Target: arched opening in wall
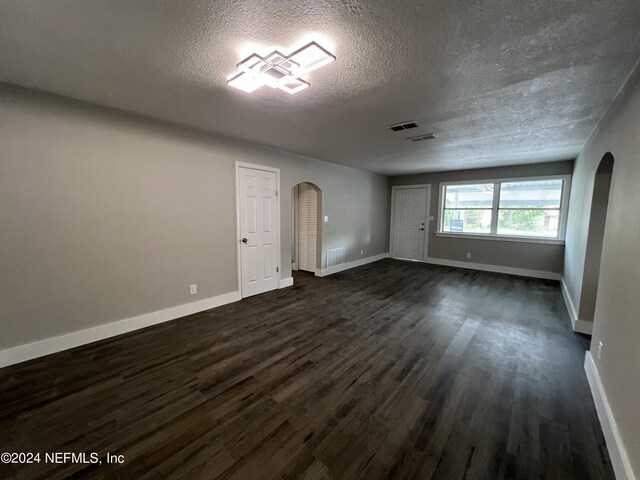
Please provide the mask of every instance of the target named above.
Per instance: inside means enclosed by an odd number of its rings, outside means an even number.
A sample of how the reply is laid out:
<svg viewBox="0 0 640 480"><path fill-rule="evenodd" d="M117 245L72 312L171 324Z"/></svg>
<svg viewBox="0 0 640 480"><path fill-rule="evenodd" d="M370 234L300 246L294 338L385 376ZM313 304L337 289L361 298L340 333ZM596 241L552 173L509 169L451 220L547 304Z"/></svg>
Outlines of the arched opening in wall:
<svg viewBox="0 0 640 480"><path fill-rule="evenodd" d="M319 274L321 264L322 214L322 192L315 184L308 182L301 182L292 188L292 236L292 270L300 270Z"/></svg>
<svg viewBox="0 0 640 480"><path fill-rule="evenodd" d="M606 153L601 160L595 175L588 232L581 299L578 316L582 320L593 321L595 311L601 260L610 189L614 164L614 156L610 153Z"/></svg>

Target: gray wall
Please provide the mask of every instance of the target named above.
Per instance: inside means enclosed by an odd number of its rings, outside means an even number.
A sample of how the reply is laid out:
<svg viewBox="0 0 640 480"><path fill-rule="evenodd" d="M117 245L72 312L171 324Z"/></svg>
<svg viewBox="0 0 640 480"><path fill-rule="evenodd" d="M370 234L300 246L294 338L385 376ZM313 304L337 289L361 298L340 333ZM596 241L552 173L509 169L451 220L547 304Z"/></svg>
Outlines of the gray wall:
<svg viewBox="0 0 640 480"><path fill-rule="evenodd" d="M391 177L390 185L406 185L431 184L431 193L430 214L435 220L429 222L428 257L434 258L526 269L557 273L561 273L563 268L564 245L556 245L506 241L442 237L436 236L438 209L439 184L442 182L538 176L572 174L573 161L549 163L445 172L426 174ZM472 253L472 259L466 259L466 252Z"/></svg>
<svg viewBox="0 0 640 480"><path fill-rule="evenodd" d="M0 86L0 349L6 348L206 298L237 290L235 194L235 160L281 168L282 278L291 276L291 187L302 181L311 181L323 190L323 213L331 218L324 228L322 243L324 248L347 247L347 261L359 259L361 248L366 256L388 252L388 178L223 137L217 137L110 110L5 85ZM198 296L188 295L188 285L198 283Z"/></svg>
<svg viewBox="0 0 640 480"><path fill-rule="evenodd" d="M593 321L594 317L602 249L610 188L611 174L597 173L595 177L588 232L587 246L585 256L583 282L581 299L578 311L578 315L581 320Z"/></svg>
<svg viewBox="0 0 640 480"><path fill-rule="evenodd" d="M570 294L575 305L580 305L592 195L596 170L602 158L610 151L615 159L604 236L593 328L592 345L603 342L602 359L594 355L594 360L628 455L637 476L640 472L640 362L638 358L640 346L640 214L638 209L640 203L640 70L637 68L623 91L589 140L576 160L570 206L564 277Z"/></svg>

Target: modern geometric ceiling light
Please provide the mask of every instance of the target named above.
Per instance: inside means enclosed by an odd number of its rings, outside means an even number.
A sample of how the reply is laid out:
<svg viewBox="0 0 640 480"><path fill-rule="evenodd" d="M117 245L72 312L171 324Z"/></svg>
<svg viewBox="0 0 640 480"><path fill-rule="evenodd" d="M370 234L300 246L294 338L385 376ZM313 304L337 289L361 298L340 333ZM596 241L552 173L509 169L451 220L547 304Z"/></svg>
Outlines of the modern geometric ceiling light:
<svg viewBox="0 0 640 480"><path fill-rule="evenodd" d="M310 86L302 77L312 71L336 60L335 56L314 41L313 41L287 55L275 49L265 57L254 53L237 64L239 72L227 81L228 85L249 93L265 85L274 88L278 88L290 94L296 93Z"/></svg>

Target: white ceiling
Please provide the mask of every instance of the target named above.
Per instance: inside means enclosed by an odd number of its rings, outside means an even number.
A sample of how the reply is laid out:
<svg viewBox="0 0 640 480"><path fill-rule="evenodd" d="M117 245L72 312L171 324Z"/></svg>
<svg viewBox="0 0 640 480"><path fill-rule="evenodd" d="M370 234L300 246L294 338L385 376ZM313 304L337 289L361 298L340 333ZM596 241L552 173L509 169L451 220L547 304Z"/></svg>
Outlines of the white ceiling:
<svg viewBox="0 0 640 480"><path fill-rule="evenodd" d="M569 159L573 158L611 102L640 55L640 2L636 0L447 0L416 1L380 0L178 0L170 1L144 0L5 0L0 3L0 80L242 138L325 160L387 174L397 174ZM251 95L226 86L226 80L251 44L292 46L314 32L331 48L338 61L308 75L311 88L294 95L264 87ZM392 134L385 125L415 119L422 128ZM433 132L438 139L411 143L405 136Z"/></svg>

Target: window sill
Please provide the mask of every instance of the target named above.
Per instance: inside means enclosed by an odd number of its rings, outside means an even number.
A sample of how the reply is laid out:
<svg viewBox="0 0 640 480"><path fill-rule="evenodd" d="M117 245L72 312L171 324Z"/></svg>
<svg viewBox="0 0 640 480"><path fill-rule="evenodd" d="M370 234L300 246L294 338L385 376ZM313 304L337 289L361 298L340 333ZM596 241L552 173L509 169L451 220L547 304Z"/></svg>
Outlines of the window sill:
<svg viewBox="0 0 640 480"><path fill-rule="evenodd" d="M461 233L444 233L438 232L434 235L438 237L452 238L467 239L482 240L505 241L525 243L550 244L551 245L565 245L565 240L549 238L539 237L523 237L501 236Z"/></svg>

